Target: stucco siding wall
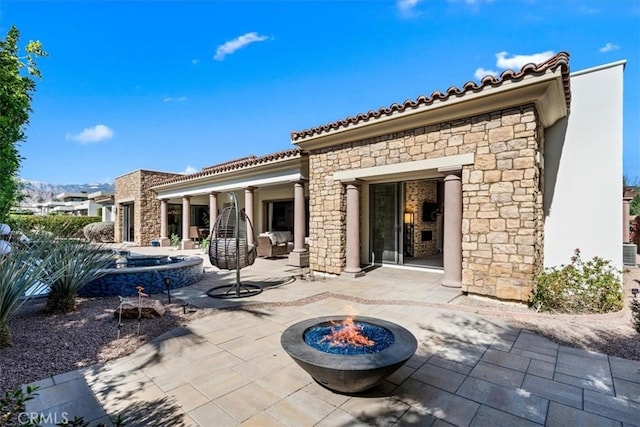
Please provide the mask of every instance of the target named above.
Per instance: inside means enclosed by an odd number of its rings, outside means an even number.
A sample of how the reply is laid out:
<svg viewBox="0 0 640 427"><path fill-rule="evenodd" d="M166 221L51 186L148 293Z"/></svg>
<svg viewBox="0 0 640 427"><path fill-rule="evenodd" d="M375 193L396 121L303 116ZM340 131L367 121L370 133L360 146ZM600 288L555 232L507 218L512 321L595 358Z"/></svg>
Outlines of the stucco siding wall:
<svg viewBox="0 0 640 427"><path fill-rule="evenodd" d="M264 229L265 217L265 212L264 201L271 201L294 200L294 183L281 185L259 188L255 195L257 195L255 203L255 222L254 226L257 234L267 231L269 231Z"/></svg>
<svg viewBox="0 0 640 427"><path fill-rule="evenodd" d="M545 236L544 263L546 267L569 263L575 249L581 249L583 260L597 256L610 260L618 267L622 267L622 161L623 64L608 67L574 74L571 79L572 102L570 115L547 130L545 165Z"/></svg>

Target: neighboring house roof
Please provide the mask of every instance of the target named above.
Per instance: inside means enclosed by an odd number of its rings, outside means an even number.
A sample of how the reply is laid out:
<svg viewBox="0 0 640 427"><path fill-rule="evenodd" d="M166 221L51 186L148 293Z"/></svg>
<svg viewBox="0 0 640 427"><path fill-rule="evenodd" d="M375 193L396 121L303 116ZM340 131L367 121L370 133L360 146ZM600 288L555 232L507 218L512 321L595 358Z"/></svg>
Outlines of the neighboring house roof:
<svg viewBox="0 0 640 427"><path fill-rule="evenodd" d="M630 200L634 198L636 193L636 188L634 187L628 186L623 188L623 199L627 199Z"/></svg>
<svg viewBox="0 0 640 427"><path fill-rule="evenodd" d="M99 204L112 203L114 202L114 192L110 191L106 191L100 190L102 191L98 191L91 193L88 194L88 199L92 200Z"/></svg>
<svg viewBox="0 0 640 427"><path fill-rule="evenodd" d="M298 148L294 148L265 155L260 157L253 155L203 168L201 171L191 174L173 177L161 182L156 186L161 186L176 183L212 176L233 171L244 169L259 165L272 163L278 161L291 158L301 157L303 151Z"/></svg>
<svg viewBox="0 0 640 427"><path fill-rule="evenodd" d="M78 198L87 199L88 196L86 192L64 192L54 196L54 199L61 200L65 201L64 200L72 198Z"/></svg>
<svg viewBox="0 0 640 427"><path fill-rule="evenodd" d="M555 71L560 68L565 101L567 110L569 109L571 100L569 63L569 54L565 52L560 52L543 63L537 64L530 63L522 67L520 71L508 70L503 71L499 77L485 76L478 85L475 81L466 82L461 88L453 86L447 89L445 93L434 91L428 96L421 96L414 100L407 100L401 104L394 103L390 106L352 116L320 126L291 133L291 140L295 143L309 137L316 136L327 133L372 120L424 106L430 105L437 101L446 101L453 97L459 98L471 93L479 92L489 87L498 87L507 82L514 82L522 80L526 77L542 75L549 71Z"/></svg>

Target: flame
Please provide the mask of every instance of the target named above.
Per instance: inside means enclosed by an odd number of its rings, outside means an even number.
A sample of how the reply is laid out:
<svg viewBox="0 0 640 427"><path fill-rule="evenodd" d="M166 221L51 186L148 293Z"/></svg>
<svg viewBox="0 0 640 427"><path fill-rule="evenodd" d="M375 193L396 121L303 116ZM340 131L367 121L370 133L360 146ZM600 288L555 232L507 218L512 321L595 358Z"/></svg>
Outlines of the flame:
<svg viewBox="0 0 640 427"><path fill-rule="evenodd" d="M362 328L354 323L353 317L347 317L343 322L336 324L332 328L331 333L324 336L320 341L321 342L329 341L329 345L332 347L360 346L371 346L376 345L374 341L369 339L361 334Z"/></svg>

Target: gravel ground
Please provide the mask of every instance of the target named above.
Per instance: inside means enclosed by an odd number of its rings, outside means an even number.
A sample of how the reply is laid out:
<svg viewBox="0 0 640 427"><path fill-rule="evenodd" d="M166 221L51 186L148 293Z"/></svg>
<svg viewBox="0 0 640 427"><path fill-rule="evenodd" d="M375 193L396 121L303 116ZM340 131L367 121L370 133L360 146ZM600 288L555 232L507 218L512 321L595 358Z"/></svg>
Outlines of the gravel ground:
<svg viewBox="0 0 640 427"><path fill-rule="evenodd" d="M68 314L52 316L43 314L45 299L33 300L26 304L9 324L13 345L0 350L0 394L23 384L130 354L146 342L178 326L183 326L191 320L211 314L216 310L200 310L184 313L179 301L165 306L166 312L164 317L157 319L143 319L138 334L138 320L126 320L121 331L121 338L117 339L117 322L112 313L118 306L118 298L79 299L77 311ZM626 275L625 286L626 303L623 312L596 316L553 315L536 313L521 304L512 304L471 297L459 297L449 307L455 310L457 304L460 310L498 319L545 336L561 344L640 361L640 335L633 329L629 303L632 287L640 287L633 279L640 280L640 269L633 269ZM312 297L296 303L273 305L286 305L307 304L313 301Z"/></svg>
<svg viewBox="0 0 640 427"><path fill-rule="evenodd" d="M561 314L557 315L538 313L522 304L512 304L471 297L460 297L453 302L473 309L475 312L483 316L501 319L515 326L540 334L560 344L629 359L640 361L640 334L634 329L632 315L629 304L632 298L631 288L640 288L640 268L629 269L625 277L624 285L625 305L621 312L598 315L573 315Z"/></svg>
<svg viewBox="0 0 640 427"><path fill-rule="evenodd" d="M183 309L179 304L165 305L165 316L157 319L142 319L139 336L137 320L123 320L120 339L117 338L117 320L113 315L114 310L118 307L119 301L117 297L111 298L79 298L77 310L72 313L61 315L53 315L43 314L47 299L35 299L25 304L16 316L8 323L13 345L0 349L0 394L26 383L102 362L129 354L148 341L197 317L198 313L183 314Z"/></svg>

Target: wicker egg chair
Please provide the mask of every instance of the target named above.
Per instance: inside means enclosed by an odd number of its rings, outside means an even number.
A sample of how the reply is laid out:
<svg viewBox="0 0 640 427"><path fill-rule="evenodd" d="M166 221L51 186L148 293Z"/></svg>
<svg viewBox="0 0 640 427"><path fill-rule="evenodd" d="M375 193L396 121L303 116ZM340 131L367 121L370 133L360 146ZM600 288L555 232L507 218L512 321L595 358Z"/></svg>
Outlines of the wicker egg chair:
<svg viewBox="0 0 640 427"><path fill-rule="evenodd" d="M255 244L249 244L249 235L253 235L253 228L245 213L241 211L237 212L235 207L231 206L223 209L217 218L211 233L209 249L209 257L211 264L220 269L229 270L234 270L238 268L243 268L253 264L257 255L257 249ZM238 224L236 224L236 213L240 214Z"/></svg>
<svg viewBox="0 0 640 427"><path fill-rule="evenodd" d="M252 241L255 242L255 237L252 225L246 214L238 209L236 195L232 192L232 205L223 209L216 219L211 233L209 247L209 259L212 265L222 270L236 270L236 284L219 286L206 291L209 296L219 298L234 298L255 295L263 291L259 286L246 284L242 284L240 280L240 269L252 265L255 261L257 254L257 248L255 243L249 243L249 236L253 237Z"/></svg>

